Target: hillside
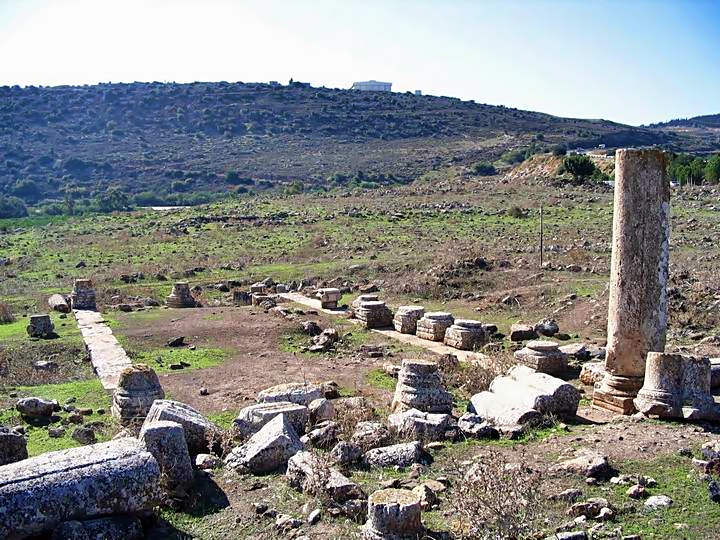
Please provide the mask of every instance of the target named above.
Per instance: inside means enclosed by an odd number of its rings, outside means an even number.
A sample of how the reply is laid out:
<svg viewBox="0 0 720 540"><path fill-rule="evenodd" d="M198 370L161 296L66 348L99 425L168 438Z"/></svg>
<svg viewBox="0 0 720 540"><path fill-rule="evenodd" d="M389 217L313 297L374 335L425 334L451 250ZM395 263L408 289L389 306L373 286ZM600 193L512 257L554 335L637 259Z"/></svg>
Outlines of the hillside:
<svg viewBox="0 0 720 540"><path fill-rule="evenodd" d="M682 135L669 130L637 128L602 120L578 120L449 98L393 93L367 93L292 85L286 86L234 83L204 83L182 84L138 83L72 87L0 87L0 194L20 196L28 204L63 198L63 194L71 191L75 200L90 199L116 186L128 194L145 194L135 200L151 204L171 194L175 203L198 202L191 194L267 188L297 180L305 184L346 183L352 179L378 184L409 181L430 170L453 163L460 164L499 158L504 152L534 144L540 148L563 142L571 147L592 147L603 142L607 147L659 144L682 150L686 141Z"/></svg>

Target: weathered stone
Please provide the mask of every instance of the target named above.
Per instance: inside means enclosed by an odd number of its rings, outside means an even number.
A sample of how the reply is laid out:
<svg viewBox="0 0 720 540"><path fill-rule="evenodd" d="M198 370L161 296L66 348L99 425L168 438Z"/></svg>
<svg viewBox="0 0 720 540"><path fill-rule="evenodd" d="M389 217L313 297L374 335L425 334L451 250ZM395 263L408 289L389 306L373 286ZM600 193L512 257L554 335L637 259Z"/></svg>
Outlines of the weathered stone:
<svg viewBox="0 0 720 540"><path fill-rule="evenodd" d="M304 433L306 424L308 419L308 409L306 406L284 401L272 402L260 403L249 406L242 409L233 423L233 427L244 437L249 437L258 431L271 420L280 414L284 414L297 433Z"/></svg>
<svg viewBox="0 0 720 540"><path fill-rule="evenodd" d="M351 308L356 309L360 307L361 303L366 302L374 302L379 301L379 294L360 294L351 304Z"/></svg>
<svg viewBox="0 0 720 540"><path fill-rule="evenodd" d="M184 434L183 426L175 422L161 420L143 424L138 438L143 441L149 452L154 456L160 467L161 475L161 485L166 492L173 496L185 496L193 480L193 473L192 464Z"/></svg>
<svg viewBox="0 0 720 540"><path fill-rule="evenodd" d="M96 304L96 294L90 279L76 279L74 282L73 289L70 296L70 303L73 310L85 310L94 311L97 309Z"/></svg>
<svg viewBox="0 0 720 540"><path fill-rule="evenodd" d="M400 412L413 408L423 412L438 413L450 413L452 409L452 395L443 388L438 371L437 364L433 362L422 360L404 359L402 364L391 407L392 412Z"/></svg>
<svg viewBox="0 0 720 540"><path fill-rule="evenodd" d="M714 420L720 417L720 407L716 405L710 389L710 361L706 358L677 354L669 354L650 352L647 356L647 360L644 384L634 401L635 407L644 414L671 418L700 419Z"/></svg>
<svg viewBox="0 0 720 540"><path fill-rule="evenodd" d="M400 306L394 314L393 324L396 331L406 334L415 334L417 329L417 322L425 315L425 309L421 306Z"/></svg>
<svg viewBox="0 0 720 540"><path fill-rule="evenodd" d="M192 455L207 452L219 439L221 431L218 427L203 416L200 412L185 404L170 400L156 400L152 405L146 418L145 423L161 420L176 422L182 425L189 452Z"/></svg>
<svg viewBox="0 0 720 540"><path fill-rule="evenodd" d="M438 503L438 498L434 491L426 484L420 484L412 489L412 492L416 494L420 499L421 509L424 511L429 511L432 507Z"/></svg>
<svg viewBox="0 0 720 540"><path fill-rule="evenodd" d="M558 374L563 372L568 368L567 360L567 356L559 350L557 343L549 340L533 340L528 342L524 348L514 353L514 358L520 363L530 368L543 373L554 374Z"/></svg>
<svg viewBox="0 0 720 540"><path fill-rule="evenodd" d="M299 451L288 460L286 476L290 485L297 490L316 496L328 495L335 503L341 503L353 499L366 498L361 488L338 471L325 463L315 454L305 451Z"/></svg>
<svg viewBox="0 0 720 540"><path fill-rule="evenodd" d="M444 340L446 330L453 324L454 320L453 316L449 313L445 312L431 312L423 314L425 315L417 321L417 325L416 334L418 338L440 342Z"/></svg>
<svg viewBox="0 0 720 540"><path fill-rule="evenodd" d="M26 329L29 336L39 338L49 338L55 336L54 326L49 315L45 314L30 315L30 323L28 324Z"/></svg>
<svg viewBox="0 0 720 540"><path fill-rule="evenodd" d="M362 527L361 536L363 540L416 540L424 535L424 530L421 520L421 503L419 495L409 490L395 489L384 489L373 492L368 499L368 520Z"/></svg>
<svg viewBox="0 0 720 540"><path fill-rule="evenodd" d="M253 296L257 294L263 294L263 296L266 292L266 288L265 284L261 282L253 283L250 287L250 292Z"/></svg>
<svg viewBox="0 0 720 540"><path fill-rule="evenodd" d="M590 359L590 352L588 348L585 344L581 343L573 343L568 345L560 346L559 350L568 356L580 361L585 361Z"/></svg>
<svg viewBox="0 0 720 540"><path fill-rule="evenodd" d="M319 424L300 439L304 445L328 450L335 445L338 440L339 426L336 422L326 421Z"/></svg>
<svg viewBox="0 0 720 540"><path fill-rule="evenodd" d="M536 324L534 328L535 332L540 335L548 337L551 337L559 333L559 327L557 323L554 319L543 319Z"/></svg>
<svg viewBox="0 0 720 540"><path fill-rule="evenodd" d="M317 336L322 333L322 330L318 323L314 321L309 320L302 323L303 331L312 337Z"/></svg>
<svg viewBox="0 0 720 540"><path fill-rule="evenodd" d="M114 441L49 453L0 467L0 538L24 538L52 530L63 522L79 519L97 518L121 513L130 514L152 511L160 499L160 470L157 462L140 441L132 437Z"/></svg>
<svg viewBox="0 0 720 540"><path fill-rule="evenodd" d="M415 463L429 463L432 459L423 448L422 444L418 441L407 443L403 443L372 449L367 451L364 456L365 460L370 466L381 467L389 467L394 466L403 467L407 467Z"/></svg>
<svg viewBox="0 0 720 540"><path fill-rule="evenodd" d="M309 405L308 410L311 423L314 424L327 420L331 420L335 418L336 412L333 404L330 400L323 398L313 400Z"/></svg>
<svg viewBox="0 0 720 540"><path fill-rule="evenodd" d="M144 420L154 401L164 399L165 395L157 375L153 369L143 364L136 364L124 369L120 374L118 385L113 394L111 410L112 415L120 419L121 424L126 425Z"/></svg>
<svg viewBox="0 0 720 540"><path fill-rule="evenodd" d="M714 390L720 388L720 358L710 358L711 370L711 389Z"/></svg>
<svg viewBox="0 0 720 540"><path fill-rule="evenodd" d="M600 515L603 509L611 507L606 498L597 497L595 498L591 498L586 501L573 504L568 510L568 514L574 517L583 516L589 519L597 519Z"/></svg>
<svg viewBox="0 0 720 540"><path fill-rule="evenodd" d="M486 332L483 324L479 321L463 319L456 319L452 325L446 330L444 338L444 343L449 346L462 350L474 350L482 346L489 340L489 336Z"/></svg>
<svg viewBox="0 0 720 540"><path fill-rule="evenodd" d="M472 396L469 408L470 412L475 413L485 419L503 435L509 438L514 438L523 433L526 429L539 425L543 420L543 416L540 412L529 406L516 403L511 396L501 396L492 392L481 392Z"/></svg>
<svg viewBox="0 0 720 540"><path fill-rule="evenodd" d="M271 387L258 393L256 400L260 403L279 402L289 402L307 406L314 400L323 397L321 389L315 385L307 383L286 383Z"/></svg>
<svg viewBox="0 0 720 540"><path fill-rule="evenodd" d="M60 409L57 402L37 397L28 397L19 399L16 404L16 410L22 415L29 418L47 418L52 416L53 412Z"/></svg>
<svg viewBox="0 0 720 540"><path fill-rule="evenodd" d="M363 452L361 446L344 441L340 441L334 446L330 452L331 459L338 465L342 467L345 467L360 460L362 457Z"/></svg>
<svg viewBox="0 0 720 540"><path fill-rule="evenodd" d="M410 437L415 440L428 441L434 441L445 440L447 432L452 432L455 428L452 417L448 414L435 414L422 412L416 409L410 409L403 412L398 412L388 416L388 422L390 426L394 426L401 436Z"/></svg>
<svg viewBox="0 0 720 540"><path fill-rule="evenodd" d="M73 439L81 444L86 445L94 444L96 441L96 435L94 429L90 426L81 426L74 429L71 435Z"/></svg>
<svg viewBox="0 0 720 540"><path fill-rule="evenodd" d="M458 420L458 428L466 437L483 438L495 439L499 438L499 434L498 430L480 416L472 413L464 413Z"/></svg>
<svg viewBox="0 0 720 540"><path fill-rule="evenodd" d="M616 151L612 254L609 296L606 368L607 374L600 387L594 391L593 405L627 415L634 411L633 399L642 385L647 352L664 352L667 326L667 288L669 251L670 209L670 184L668 180L665 153L654 149L621 149Z"/></svg>
<svg viewBox="0 0 720 540"><path fill-rule="evenodd" d="M320 300L322 309L337 309L339 302L342 296L342 294L340 290L336 288L322 288L317 290L316 297Z"/></svg>
<svg viewBox="0 0 720 540"><path fill-rule="evenodd" d="M309 349L310 352L324 352L330 349L339 339L339 334L336 328L327 328L318 335L312 338L313 345Z"/></svg>
<svg viewBox="0 0 720 540"><path fill-rule="evenodd" d="M359 306L355 309L355 317L362 322L365 327L369 329L374 328L383 328L393 326L393 314L383 301L368 301L366 302L361 302Z"/></svg>
<svg viewBox="0 0 720 540"><path fill-rule="evenodd" d="M209 470L217 468L222 465L222 460L216 456L209 454L198 454L195 458L194 464L197 469L204 470Z"/></svg>
<svg viewBox="0 0 720 540"><path fill-rule="evenodd" d="M673 505L674 501L669 497L665 495L657 495L649 497L645 502L644 505L648 510L654 510L665 509Z"/></svg>
<svg viewBox="0 0 720 540"><path fill-rule="evenodd" d="M598 453L590 450L579 450L580 456L565 461L551 468L551 472L557 472L572 473L587 477L599 478L607 476L611 470L607 456Z"/></svg>
<svg viewBox="0 0 720 540"><path fill-rule="evenodd" d="M237 289L238 290L233 290L233 304L236 306L248 306L252 304L252 298L251 294L246 291L241 290Z"/></svg>
<svg viewBox="0 0 720 540"><path fill-rule="evenodd" d="M70 307L64 296L60 294L52 294L48 299L48 305L51 310L56 311L62 313L70 313Z"/></svg>
<svg viewBox="0 0 720 540"><path fill-rule="evenodd" d="M255 474L272 472L285 465L290 458L298 452L303 450L303 445L294 429L283 414L275 417L249 439L247 443L232 450L225 461L227 467L243 471L247 470Z"/></svg>
<svg viewBox="0 0 720 540"><path fill-rule="evenodd" d="M511 341L517 342L529 340L537 339L537 333L532 325L516 323L511 326L510 337Z"/></svg>
<svg viewBox="0 0 720 540"><path fill-rule="evenodd" d="M166 299L166 306L173 308L192 308L197 306L197 302L192 296L188 282L175 282L172 291Z"/></svg>
<svg viewBox="0 0 720 540"><path fill-rule="evenodd" d="M350 442L366 450L386 445L389 441L391 437L389 430L381 422L367 421L363 421L357 423Z"/></svg>
<svg viewBox="0 0 720 540"><path fill-rule="evenodd" d="M54 529L51 540L143 540L145 537L140 519L134 516L115 516L111 517L80 521L68 521L64 522Z"/></svg>
<svg viewBox="0 0 720 540"><path fill-rule="evenodd" d="M582 383L589 386L593 386L596 384L601 382L606 374L604 362L588 362L583 364L579 378Z"/></svg>
<svg viewBox="0 0 720 540"><path fill-rule="evenodd" d="M28 457L27 446L27 442L24 436L13 428L4 426L0 426L0 466L26 459Z"/></svg>

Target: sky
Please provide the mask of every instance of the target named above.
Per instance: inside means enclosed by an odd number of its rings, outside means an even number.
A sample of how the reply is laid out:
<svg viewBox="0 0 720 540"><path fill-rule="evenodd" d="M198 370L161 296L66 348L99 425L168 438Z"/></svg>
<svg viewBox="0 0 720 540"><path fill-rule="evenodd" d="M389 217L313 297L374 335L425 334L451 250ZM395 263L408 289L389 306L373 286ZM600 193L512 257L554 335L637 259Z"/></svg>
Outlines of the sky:
<svg viewBox="0 0 720 540"><path fill-rule="evenodd" d="M635 125L720 112L720 0L85 0L0 0L0 85L70 85L143 81L235 81L252 82L296 80L333 88L349 88L353 82L373 79L393 83L393 91L422 90L423 94L442 95L570 117L602 118Z"/></svg>

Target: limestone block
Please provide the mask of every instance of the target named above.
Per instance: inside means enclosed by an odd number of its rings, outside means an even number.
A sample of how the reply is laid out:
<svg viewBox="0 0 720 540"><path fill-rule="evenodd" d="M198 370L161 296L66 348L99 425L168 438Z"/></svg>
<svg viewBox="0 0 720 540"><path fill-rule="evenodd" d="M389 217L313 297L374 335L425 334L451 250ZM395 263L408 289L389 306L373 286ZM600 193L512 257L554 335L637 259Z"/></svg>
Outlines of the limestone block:
<svg viewBox="0 0 720 540"><path fill-rule="evenodd" d="M383 301L368 301L366 302L361 302L359 306L355 311L355 317L364 324L365 328L383 328L393 326L393 314Z"/></svg>
<svg viewBox="0 0 720 540"><path fill-rule="evenodd" d="M379 301L379 294L360 294L351 304L351 308L356 309L360 307L361 303L366 302L374 302Z"/></svg>
<svg viewBox="0 0 720 540"><path fill-rule="evenodd" d="M593 386L601 382L606 374L604 361L600 362L588 362L583 364L579 378L582 383L589 386Z"/></svg>
<svg viewBox="0 0 720 540"><path fill-rule="evenodd" d="M498 430L493 427L490 423L484 420L481 416L471 413L464 413L458 420L458 429L467 437L496 439L499 438Z"/></svg>
<svg viewBox="0 0 720 540"><path fill-rule="evenodd" d="M28 397L24 398L20 398L16 404L16 410L25 417L30 418L46 418L51 416L55 410L59 410L58 402L36 397Z"/></svg>
<svg viewBox="0 0 720 540"><path fill-rule="evenodd" d="M514 357L519 363L537 371L550 374L558 374L563 372L568 368L567 356L559 348L558 343L547 340L533 340L528 342L524 348L514 353Z"/></svg>
<svg viewBox="0 0 720 540"><path fill-rule="evenodd" d="M76 279L70 297L71 306L73 310L85 310L96 311L96 294L90 279Z"/></svg>
<svg viewBox="0 0 720 540"><path fill-rule="evenodd" d="M252 295L259 294L265 294L266 290L265 284L261 282L253 283L250 287L250 292Z"/></svg>
<svg viewBox="0 0 720 540"><path fill-rule="evenodd" d="M333 402L325 398L319 398L309 403L308 410L310 417L310 421L314 424L327 420L333 420L336 414Z"/></svg>
<svg viewBox="0 0 720 540"><path fill-rule="evenodd" d="M111 517L80 521L66 521L54 529L51 540L143 540L145 537L140 519L134 516L115 516Z"/></svg>
<svg viewBox="0 0 720 540"><path fill-rule="evenodd" d="M381 422L369 421L362 421L357 423L355 430L351 438L350 442L366 450L386 445L391 440L391 435L388 429Z"/></svg>
<svg viewBox="0 0 720 540"><path fill-rule="evenodd" d="M478 321L463 319L456 319L454 323L446 330L444 337L444 343L449 346L462 350L474 350L487 343L489 337L482 323Z"/></svg>
<svg viewBox="0 0 720 540"><path fill-rule="evenodd" d="M268 473L276 470L287 463L292 456L303 449L303 445L294 429L285 416L281 414L275 417L249 439L246 444L233 449L225 460L226 466L232 469L247 470L255 474Z"/></svg>
<svg viewBox="0 0 720 540"><path fill-rule="evenodd" d="M258 393L256 400L260 403L279 402L289 402L307 406L314 400L323 397L322 391L320 387L309 383L286 383L271 387Z"/></svg>
<svg viewBox="0 0 720 540"><path fill-rule="evenodd" d="M395 489L376 490L368 499L368 520L362 527L361 536L363 540L416 540L423 537L424 532L421 519L421 501L419 495L409 490Z"/></svg>
<svg viewBox="0 0 720 540"><path fill-rule="evenodd" d="M161 475L161 484L167 493L173 496L185 496L193 480L193 469L182 425L175 422L160 420L144 424L138 438L142 440L148 450L155 458L160 466Z"/></svg>
<svg viewBox="0 0 720 540"><path fill-rule="evenodd" d="M364 499L365 495L359 485L351 481L337 470L329 466L315 454L305 451L300 451L288 460L286 476L290 485L297 490L316 496L328 495L334 502L341 503L353 499Z"/></svg>
<svg viewBox="0 0 720 540"><path fill-rule="evenodd" d="M268 294L262 293L252 293L251 298L251 302L253 306L259 306L264 302L272 299L271 298Z"/></svg>
<svg viewBox="0 0 720 540"><path fill-rule="evenodd" d="M252 304L252 298L251 294L245 291L239 290L233 290L233 304L236 306L247 306Z"/></svg>
<svg viewBox="0 0 720 540"><path fill-rule="evenodd" d="M123 425L128 425L134 422L143 422L154 401L164 399L165 395L157 375L153 369L143 364L135 364L124 369L120 375L117 388L114 390L111 411L112 415L118 418Z"/></svg>
<svg viewBox="0 0 720 540"><path fill-rule="evenodd" d="M177 282L173 284L173 289L170 295L166 299L166 303L169 307L176 308L187 308L196 307L197 304L190 291L189 283L185 282Z"/></svg>
<svg viewBox="0 0 720 540"><path fill-rule="evenodd" d="M48 453L0 467L0 538L20 539L50 531L65 521L103 517L121 513L130 514L152 511L160 499L160 469L156 460L136 438L124 438L108 442Z"/></svg>
<svg viewBox="0 0 720 540"><path fill-rule="evenodd" d="M516 342L537 339L538 336L533 325L516 323L511 326L510 335L510 340Z"/></svg>
<svg viewBox="0 0 720 540"><path fill-rule="evenodd" d="M335 422L328 420L320 423L315 426L305 435L301 439L304 445L328 450L334 446L337 442L340 429L339 425Z"/></svg>
<svg viewBox="0 0 720 540"><path fill-rule="evenodd" d="M284 414L297 433L303 433L308 419L308 407L286 401L279 401L277 402L265 402L251 405L242 409L233 423L233 427L237 429L241 436L248 437L257 432L271 420L280 414Z"/></svg>
<svg viewBox="0 0 720 540"><path fill-rule="evenodd" d="M573 385L555 377L535 371L525 366L518 365L511 369L507 376L501 376L494 379L490 386L490 391L520 406L526 406L545 414L552 414L563 417L572 417L576 415L581 395Z"/></svg>
<svg viewBox="0 0 720 540"><path fill-rule="evenodd" d="M341 298L342 294L338 288L322 288L317 290L316 296L320 301L322 309L336 309Z"/></svg>
<svg viewBox="0 0 720 540"><path fill-rule="evenodd" d="M0 466L26 459L28 457L27 446L27 441L23 435L10 427L0 426Z"/></svg>
<svg viewBox="0 0 720 540"><path fill-rule="evenodd" d="M399 434L406 437L410 437L415 440L430 441L436 441L445 440L447 432L452 432L455 426L452 418L449 414L435 413L428 413L422 412L416 409L410 409L406 411L394 413L388 416L388 424L396 428Z"/></svg>
<svg viewBox="0 0 720 540"><path fill-rule="evenodd" d="M490 423L505 437L514 438L523 433L527 429L539 425L543 419L542 414L531 407L517 403L513 400L488 391L473 395L469 406L469 410L483 418Z"/></svg>
<svg viewBox="0 0 720 540"><path fill-rule="evenodd" d="M26 328L27 332L30 337L47 338L54 336L54 326L49 315L45 314L30 315L30 322Z"/></svg>
<svg viewBox="0 0 720 540"><path fill-rule="evenodd" d="M367 451L364 456L366 463L371 466L380 467L390 467L394 466L403 467L407 467L415 463L429 463L432 459L424 450L422 444L418 441L408 442L372 449Z"/></svg>
<svg viewBox="0 0 720 540"><path fill-rule="evenodd" d="M415 334L417 329L417 323L425 314L425 309L421 306L402 306L397 309L393 320L393 324L396 331L406 334Z"/></svg>
<svg viewBox="0 0 720 540"><path fill-rule="evenodd" d="M424 412L439 413L450 413L452 409L452 395L443 388L436 363L423 360L405 359L402 363L391 408L393 412L403 411L409 409L414 408Z"/></svg>
<svg viewBox="0 0 720 540"><path fill-rule="evenodd" d="M443 341L444 339L446 330L453 324L454 319L450 313L442 312L429 312L418 320L416 334L418 338L434 341Z"/></svg>
<svg viewBox="0 0 720 540"><path fill-rule="evenodd" d="M218 440L222 430L203 416L200 412L185 404L170 400L156 400L152 405L146 418L145 423L161 420L176 422L182 425L189 452L193 455L207 452L213 443Z"/></svg>
<svg viewBox="0 0 720 540"><path fill-rule="evenodd" d="M56 311L62 313L70 313L70 307L65 298L65 297L60 294L52 294L48 299L48 305L52 311Z"/></svg>

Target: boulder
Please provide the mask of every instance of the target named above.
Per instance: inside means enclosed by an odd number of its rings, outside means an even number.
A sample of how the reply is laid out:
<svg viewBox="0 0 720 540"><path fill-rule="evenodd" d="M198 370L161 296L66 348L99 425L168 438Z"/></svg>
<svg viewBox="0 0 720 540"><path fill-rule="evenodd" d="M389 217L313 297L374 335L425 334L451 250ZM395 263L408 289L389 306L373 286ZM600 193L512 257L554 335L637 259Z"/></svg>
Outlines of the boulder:
<svg viewBox="0 0 720 540"><path fill-rule="evenodd" d="M552 337L559 332L559 327L557 323L554 319L543 319L536 324L534 328L535 332L540 335L548 337Z"/></svg>
<svg viewBox="0 0 720 540"><path fill-rule="evenodd" d="M363 421L357 423L353 434L351 438L350 442L366 450L386 445L390 441L391 435L388 429L382 423L374 421Z"/></svg>
<svg viewBox="0 0 720 540"><path fill-rule="evenodd" d="M67 521L58 526L53 532L51 540L143 540L145 537L140 519L134 516L114 516L112 517L95 519L83 521Z"/></svg>
<svg viewBox="0 0 720 540"><path fill-rule="evenodd" d="M56 311L62 313L70 313L70 307L67 301L62 295L58 294L54 294L49 297L48 301L48 305L52 311Z"/></svg>
<svg viewBox="0 0 720 540"><path fill-rule="evenodd" d="M315 454L305 451L300 451L290 458L288 462L286 476L291 486L300 491L316 496L328 495L335 503L341 503L353 499L364 499L365 495L360 487L335 469L326 464Z"/></svg>
<svg viewBox="0 0 720 540"><path fill-rule="evenodd" d="M559 472L576 474L587 477L600 478L607 476L611 471L607 455L606 456L590 450L580 450L578 456L560 463L551 468L551 472Z"/></svg>
<svg viewBox="0 0 720 540"><path fill-rule="evenodd" d="M19 461L28 458L27 446L27 442L23 434L10 427L0 426L0 466Z"/></svg>
<svg viewBox="0 0 720 540"><path fill-rule="evenodd" d="M170 400L156 400L152 405L146 418L145 423L161 420L165 420L178 423L183 427L185 439L187 443L190 454L194 455L207 452L220 437L221 429L204 417L200 412L185 404Z"/></svg>
<svg viewBox="0 0 720 540"><path fill-rule="evenodd" d="M463 435L467 437L478 438L484 438L495 439L499 438L499 434L498 430L480 416L472 413L465 413L458 419L458 428Z"/></svg>
<svg viewBox="0 0 720 540"><path fill-rule="evenodd" d="M43 398L35 397L20 398L16 404L16 410L25 417L30 418L49 418L59 407L56 401L51 401Z"/></svg>
<svg viewBox="0 0 720 540"><path fill-rule="evenodd" d="M416 440L429 441L437 441L444 440L449 433L451 439L455 434L453 418L449 414L435 413L425 413L415 409L409 409L409 410L392 414L388 416L388 421L389 425L395 427L400 435L406 437Z"/></svg>
<svg viewBox="0 0 720 540"><path fill-rule="evenodd" d="M333 403L329 400L325 398L319 398L311 402L308 407L308 411L310 416L310 422L314 424L328 420L331 420L335 418L335 409Z"/></svg>
<svg viewBox="0 0 720 540"><path fill-rule="evenodd" d="M271 387L258 393L256 400L258 403L281 402L289 402L307 406L314 400L323 397L321 389L318 386L307 383L286 383Z"/></svg>
<svg viewBox="0 0 720 540"><path fill-rule="evenodd" d="M65 521L104 517L121 513L128 514L151 512L160 501L160 469L156 460L136 438L124 438L118 440L66 450L45 453L39 456L0 467L0 538L20 539L50 531Z"/></svg>
<svg viewBox="0 0 720 540"><path fill-rule="evenodd" d="M328 450L335 445L338 440L339 426L336 422L330 421L326 421L319 424L300 439L304 445Z"/></svg>
<svg viewBox="0 0 720 540"><path fill-rule="evenodd" d="M258 431L271 420L280 414L284 414L297 433L304 433L306 424L308 419L308 408L303 405L299 405L295 403L279 401L279 402L258 403L241 409L237 417L233 422L233 426L239 433L243 437L249 437Z"/></svg>
<svg viewBox="0 0 720 540"><path fill-rule="evenodd" d="M247 470L255 474L272 472L285 465L290 458L303 449L303 445L295 431L285 415L281 414L275 417L249 439L247 443L232 450L224 462L229 468L243 471Z"/></svg>
<svg viewBox="0 0 720 540"><path fill-rule="evenodd" d="M510 336L511 341L519 342L522 341L537 339L538 336L537 333L532 325L518 323L511 325Z"/></svg>
<svg viewBox="0 0 720 540"><path fill-rule="evenodd" d="M158 463L162 474L161 479L161 485L170 496L185 496L193 480L193 474L192 463L185 440L183 427L179 423L161 420L143 424L138 438L143 441L149 452L154 456Z"/></svg>
<svg viewBox="0 0 720 540"><path fill-rule="evenodd" d="M366 452L364 456L366 463L371 466L378 467L390 467L394 466L403 467L407 467L415 463L430 463L432 459L423 448L422 444L418 441L407 443L403 443L372 449Z"/></svg>
<svg viewBox="0 0 720 540"><path fill-rule="evenodd" d="M362 458L363 452L361 447L346 441L340 441L334 446L330 452L330 456L334 463L342 467L345 467L357 462Z"/></svg>

